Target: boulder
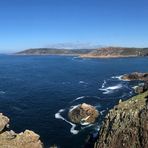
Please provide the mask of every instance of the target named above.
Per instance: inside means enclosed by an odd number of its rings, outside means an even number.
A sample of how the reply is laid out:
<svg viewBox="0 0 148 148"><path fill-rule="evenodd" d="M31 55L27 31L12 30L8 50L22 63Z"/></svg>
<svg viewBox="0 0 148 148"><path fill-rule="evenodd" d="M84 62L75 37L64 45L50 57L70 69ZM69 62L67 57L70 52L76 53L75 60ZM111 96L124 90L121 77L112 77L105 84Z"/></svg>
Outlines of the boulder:
<svg viewBox="0 0 148 148"><path fill-rule="evenodd" d="M41 137L35 133L34 132L29 130L24 130L26 131L18 134L11 130L10 132L7 128L7 126L9 122L9 118L5 116L1 113L0 114L0 148L43 148L43 145L39 138Z"/></svg>
<svg viewBox="0 0 148 148"><path fill-rule="evenodd" d="M99 113L96 109L96 108L88 104L84 103L77 106L77 107L69 111L68 115L70 120L74 123L81 124L94 123L96 119L99 115Z"/></svg>
<svg viewBox="0 0 148 148"><path fill-rule="evenodd" d="M148 81L148 73L142 73L134 72L130 74L126 74L121 77L122 80L129 80L127 81L137 80Z"/></svg>
<svg viewBox="0 0 148 148"><path fill-rule="evenodd" d="M7 127L9 124L8 125L9 122L9 118L5 116L1 113L0 114L0 132L4 130L6 126Z"/></svg>

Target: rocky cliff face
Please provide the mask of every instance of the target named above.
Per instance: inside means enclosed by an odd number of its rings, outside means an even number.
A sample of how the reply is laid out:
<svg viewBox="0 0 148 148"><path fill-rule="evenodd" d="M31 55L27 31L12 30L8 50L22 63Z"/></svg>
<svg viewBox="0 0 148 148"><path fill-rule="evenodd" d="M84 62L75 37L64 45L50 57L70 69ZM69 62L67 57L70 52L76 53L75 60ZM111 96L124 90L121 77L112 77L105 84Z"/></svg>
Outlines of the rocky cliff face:
<svg viewBox="0 0 148 148"><path fill-rule="evenodd" d="M148 90L144 93L136 96L126 101L122 102L122 101L112 109L109 112L106 116L101 129L98 137L94 145L94 148L147 148L148 146Z"/></svg>
<svg viewBox="0 0 148 148"><path fill-rule="evenodd" d="M9 118L5 116L1 113L0 114L0 148L43 148L43 146L40 140L39 139L39 135L38 135L32 131L27 130L24 132L18 134L11 130L12 131L8 131L7 128L9 126L8 122L9 124Z"/></svg>

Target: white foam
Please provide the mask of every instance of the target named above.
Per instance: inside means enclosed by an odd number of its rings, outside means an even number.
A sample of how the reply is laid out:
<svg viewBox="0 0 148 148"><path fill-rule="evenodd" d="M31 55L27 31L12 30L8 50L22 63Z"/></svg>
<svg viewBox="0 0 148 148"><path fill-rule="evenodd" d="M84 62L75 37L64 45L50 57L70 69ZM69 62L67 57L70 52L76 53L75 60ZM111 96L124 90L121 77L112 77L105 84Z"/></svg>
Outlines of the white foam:
<svg viewBox="0 0 148 148"><path fill-rule="evenodd" d="M139 88L137 87L139 86L135 86L131 88L136 89Z"/></svg>
<svg viewBox="0 0 148 148"><path fill-rule="evenodd" d="M81 104L77 104L79 105L71 106L71 108L69 109L69 113L70 112L79 106Z"/></svg>
<svg viewBox="0 0 148 148"><path fill-rule="evenodd" d="M114 92L112 91L118 89L122 88L122 85L121 84L117 84L119 85L111 86L106 88L102 88L98 90L104 91L103 94L108 94Z"/></svg>
<svg viewBox="0 0 148 148"><path fill-rule="evenodd" d="M104 88L107 82L106 81L105 79L102 85L102 88Z"/></svg>
<svg viewBox="0 0 148 148"><path fill-rule="evenodd" d="M83 81L79 81L79 84L86 84L87 86L88 83Z"/></svg>
<svg viewBox="0 0 148 148"><path fill-rule="evenodd" d="M97 125L95 128L96 131L100 131L100 125Z"/></svg>
<svg viewBox="0 0 148 148"><path fill-rule="evenodd" d="M60 113L61 113L65 110L64 109L60 109L59 112L56 113L55 116L56 119L60 119L66 122L72 126L70 130L71 133L74 134L78 134L80 132L77 130L75 130L76 125L70 122L63 117L62 117Z"/></svg>
<svg viewBox="0 0 148 148"><path fill-rule="evenodd" d="M119 75L121 76L113 76L110 78L117 79L123 81L129 81L131 80L126 80L122 79L122 76L124 75Z"/></svg>
<svg viewBox="0 0 148 148"><path fill-rule="evenodd" d="M92 98L101 99L99 97L95 96L81 96L79 97L72 101L72 102L86 98Z"/></svg>
<svg viewBox="0 0 148 148"><path fill-rule="evenodd" d="M94 125L95 124L91 124L89 123L88 125L84 124L85 126L80 128L82 129L83 130L90 127ZM82 125L82 124L81 123L81 125Z"/></svg>
<svg viewBox="0 0 148 148"><path fill-rule="evenodd" d="M122 76L124 75L119 75L121 76L113 76L110 78L122 80Z"/></svg>
<svg viewBox="0 0 148 148"><path fill-rule="evenodd" d="M107 110L104 110L100 111L100 114L103 115L103 113Z"/></svg>

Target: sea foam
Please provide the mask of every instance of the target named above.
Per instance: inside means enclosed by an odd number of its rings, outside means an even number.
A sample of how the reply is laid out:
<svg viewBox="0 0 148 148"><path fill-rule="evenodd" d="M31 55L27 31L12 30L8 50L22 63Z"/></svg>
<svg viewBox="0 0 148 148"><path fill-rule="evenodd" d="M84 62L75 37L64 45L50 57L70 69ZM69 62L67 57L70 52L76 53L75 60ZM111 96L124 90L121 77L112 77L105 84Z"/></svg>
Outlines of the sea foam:
<svg viewBox="0 0 148 148"><path fill-rule="evenodd" d="M107 94L111 93L115 90L122 88L122 85L121 84L117 84L119 85L112 86L105 88L100 88L99 90L103 91L103 94Z"/></svg>
<svg viewBox="0 0 148 148"><path fill-rule="evenodd" d="M70 122L63 117L62 117L61 113L65 111L64 109L60 109L55 115L56 120L57 119L60 119L66 122L72 126L70 130L71 133L74 134L78 134L80 132L77 130L75 130L76 125Z"/></svg>

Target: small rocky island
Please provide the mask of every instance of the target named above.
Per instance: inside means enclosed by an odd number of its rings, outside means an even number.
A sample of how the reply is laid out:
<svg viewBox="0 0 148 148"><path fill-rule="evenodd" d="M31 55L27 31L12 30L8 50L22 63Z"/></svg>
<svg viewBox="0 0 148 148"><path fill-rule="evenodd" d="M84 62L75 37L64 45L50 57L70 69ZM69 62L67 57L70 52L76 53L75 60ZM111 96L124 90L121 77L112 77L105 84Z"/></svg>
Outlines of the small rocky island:
<svg viewBox="0 0 148 148"><path fill-rule="evenodd" d="M87 124L94 123L96 119L99 115L99 112L95 109L96 108L88 104L84 103L77 106L77 107L69 111L68 115L70 120L74 123L80 124L84 125L82 124Z"/></svg>
<svg viewBox="0 0 148 148"><path fill-rule="evenodd" d="M28 130L26 130L23 132L18 134L11 130L9 131L8 129L9 125L9 121L10 121L8 117L4 116L1 112L0 114L0 148L43 148L43 145L39 138L40 138L39 135L38 135L32 131Z"/></svg>

